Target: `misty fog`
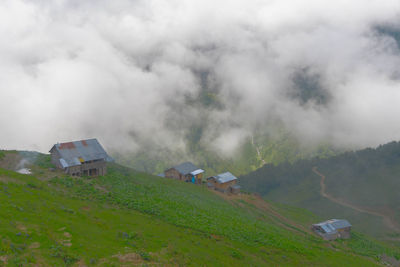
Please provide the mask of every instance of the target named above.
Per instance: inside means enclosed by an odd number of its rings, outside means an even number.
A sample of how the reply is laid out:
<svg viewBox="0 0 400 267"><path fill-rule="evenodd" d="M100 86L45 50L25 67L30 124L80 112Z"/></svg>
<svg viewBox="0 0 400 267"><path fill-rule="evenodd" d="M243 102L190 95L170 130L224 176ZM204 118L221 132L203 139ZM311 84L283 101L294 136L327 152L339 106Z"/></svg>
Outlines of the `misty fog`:
<svg viewBox="0 0 400 267"><path fill-rule="evenodd" d="M146 145L165 148L185 149L185 140L191 127L200 125L202 130L197 139L216 149L231 152L256 129L268 127L277 121L304 142L326 142L339 147L364 147L400 139L400 1L308 1L304 0L258 1L176 1L172 0L120 1L52 1L2 0L0 6L0 148L37 150L47 152L53 143L64 141L96 137L108 148L135 151Z"/></svg>

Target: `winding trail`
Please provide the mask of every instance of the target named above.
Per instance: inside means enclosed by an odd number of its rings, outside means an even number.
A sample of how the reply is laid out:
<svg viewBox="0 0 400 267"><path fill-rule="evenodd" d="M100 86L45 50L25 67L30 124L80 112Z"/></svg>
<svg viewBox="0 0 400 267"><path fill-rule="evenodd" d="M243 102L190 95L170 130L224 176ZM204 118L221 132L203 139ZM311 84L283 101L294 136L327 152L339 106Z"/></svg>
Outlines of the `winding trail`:
<svg viewBox="0 0 400 267"><path fill-rule="evenodd" d="M332 196L326 192L326 186L325 181L326 177L321 173L317 170L317 167L313 167L312 170L314 173L321 177L320 184L321 189L320 190L320 194L331 201L338 204L352 209L362 213L365 213L383 218L384 223L390 228L398 232L400 232L400 228L395 220L389 216L383 213L373 210L362 207L357 206L353 204L349 203L344 200L336 198Z"/></svg>
<svg viewBox="0 0 400 267"><path fill-rule="evenodd" d="M235 206L237 205L243 208L249 209L249 207L244 205L239 201L243 201L254 206L253 208L257 211L268 214L274 219L274 221L282 227L290 231L293 231L304 234L313 232L309 228L304 226L282 215L278 212L273 209L273 207L260 196L255 194L250 195L241 193L237 195L231 195L219 192L215 190L211 189L209 190L218 195Z"/></svg>

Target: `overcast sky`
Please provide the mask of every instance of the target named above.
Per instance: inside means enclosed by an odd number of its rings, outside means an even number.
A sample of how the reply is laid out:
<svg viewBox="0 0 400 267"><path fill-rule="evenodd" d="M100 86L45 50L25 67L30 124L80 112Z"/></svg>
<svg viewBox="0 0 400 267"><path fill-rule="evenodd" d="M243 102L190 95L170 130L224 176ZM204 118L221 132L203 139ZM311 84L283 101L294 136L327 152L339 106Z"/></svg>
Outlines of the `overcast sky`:
<svg viewBox="0 0 400 267"><path fill-rule="evenodd" d="M348 0L344 1L298 0L204 0L200 1L156 0L109 1L77 0L1 0L0 8L0 148L32 149L46 151L56 142L96 137L107 147L135 151L144 144L151 144L161 147L184 147L185 136L193 125L203 125L204 129L201 140L216 148L231 151L258 127L267 127L271 121L278 121L303 141L328 142L338 146L363 147L400 139L400 0ZM216 102L211 105L198 105L199 97L204 90Z"/></svg>

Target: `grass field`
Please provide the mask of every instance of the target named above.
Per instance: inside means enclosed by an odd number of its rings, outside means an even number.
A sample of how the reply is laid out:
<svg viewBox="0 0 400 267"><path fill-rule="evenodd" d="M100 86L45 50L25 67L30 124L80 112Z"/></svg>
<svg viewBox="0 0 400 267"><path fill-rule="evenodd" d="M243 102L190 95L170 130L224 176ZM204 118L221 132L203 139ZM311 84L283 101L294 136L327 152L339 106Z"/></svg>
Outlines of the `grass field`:
<svg viewBox="0 0 400 267"><path fill-rule="evenodd" d="M297 266L372 266L379 265L379 257L383 254L398 256L399 250L362 235L355 233L354 238L348 241L326 242L308 232L308 224L315 219L314 215L292 207L262 202L251 196L230 199L216 194L203 187L144 174L113 164L107 176L95 178L72 178L57 172L51 172L39 166L33 166L34 175L22 175L10 170L0 169L0 263L9 266L79 266L83 265L102 266L162 265L185 266ZM43 166L47 166L46 157L38 157L37 161ZM266 209L260 208L259 203Z"/></svg>

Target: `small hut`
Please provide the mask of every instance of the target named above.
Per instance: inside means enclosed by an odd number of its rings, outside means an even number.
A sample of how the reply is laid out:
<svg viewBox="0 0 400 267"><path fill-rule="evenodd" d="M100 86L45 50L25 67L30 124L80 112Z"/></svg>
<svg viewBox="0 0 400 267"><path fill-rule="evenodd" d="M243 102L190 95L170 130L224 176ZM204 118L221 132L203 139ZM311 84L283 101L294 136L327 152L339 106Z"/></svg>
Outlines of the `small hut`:
<svg viewBox="0 0 400 267"><path fill-rule="evenodd" d="M201 184L202 182L203 175L204 171L193 164L193 163L189 162L185 162L168 169L164 171L164 177L169 178L180 180L187 182L191 182L195 184Z"/></svg>
<svg viewBox="0 0 400 267"><path fill-rule="evenodd" d="M338 238L346 239L350 238L351 230L352 225L346 220L342 219L332 219L320 223L314 224L311 227L314 232L319 235L326 240L334 240Z"/></svg>
<svg viewBox="0 0 400 267"><path fill-rule="evenodd" d="M238 179L233 174L229 172L224 172L226 173L218 174L218 175L207 178L207 183L208 187L213 188L218 191L225 193L239 194L240 190L240 186L236 184Z"/></svg>

